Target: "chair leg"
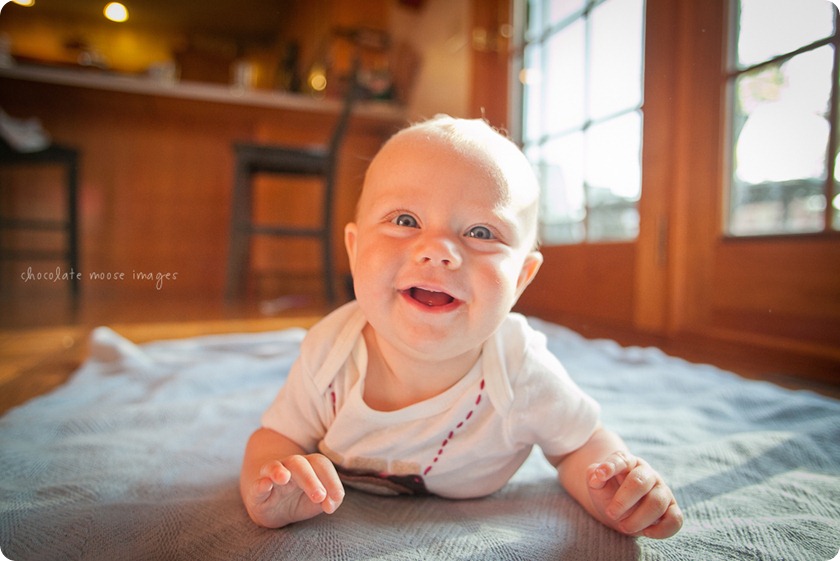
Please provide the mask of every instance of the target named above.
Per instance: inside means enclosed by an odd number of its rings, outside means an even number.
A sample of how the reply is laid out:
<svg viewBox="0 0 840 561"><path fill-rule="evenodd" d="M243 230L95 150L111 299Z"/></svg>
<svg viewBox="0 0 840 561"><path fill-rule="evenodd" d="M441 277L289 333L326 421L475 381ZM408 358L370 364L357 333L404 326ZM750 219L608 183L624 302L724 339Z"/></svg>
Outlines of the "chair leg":
<svg viewBox="0 0 840 561"><path fill-rule="evenodd" d="M244 272L248 265L248 260L249 240L247 234L239 230L233 230L231 236L226 285L226 299L230 301L238 299L242 296L244 289Z"/></svg>
<svg viewBox="0 0 840 561"><path fill-rule="evenodd" d="M78 162L77 155L73 154L68 160L67 165L67 181L68 191L67 195L68 209L68 258L70 266L74 273L79 273L79 238L78 215ZM80 290L80 285L76 274L71 282L71 286L73 301L77 302Z"/></svg>
<svg viewBox="0 0 840 561"><path fill-rule="evenodd" d="M250 259L251 191L251 181L249 165L244 162L237 162L235 175L234 190L230 235L230 243L228 261L226 287L226 298L230 301L241 297L244 290L244 281Z"/></svg>
<svg viewBox="0 0 840 561"><path fill-rule="evenodd" d="M332 241L333 207L333 195L335 191L335 162L334 159L328 165L324 179L324 193L321 232L323 264L323 272L325 293L328 305L336 304L335 268Z"/></svg>
<svg viewBox="0 0 840 561"><path fill-rule="evenodd" d="M335 277L333 254L332 247L331 232L327 229L323 235L322 242L323 268L323 272L325 287L325 292L327 303L331 305L336 302Z"/></svg>

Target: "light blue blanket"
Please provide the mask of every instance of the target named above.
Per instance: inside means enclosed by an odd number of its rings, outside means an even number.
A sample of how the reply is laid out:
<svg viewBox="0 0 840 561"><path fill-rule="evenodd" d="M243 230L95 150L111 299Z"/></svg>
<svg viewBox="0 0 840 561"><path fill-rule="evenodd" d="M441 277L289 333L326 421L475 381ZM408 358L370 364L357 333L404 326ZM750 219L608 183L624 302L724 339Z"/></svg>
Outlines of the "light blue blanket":
<svg viewBox="0 0 840 561"><path fill-rule="evenodd" d="M279 530L265 530L252 525L239 501L237 481L243 446L294 360L303 332L294 330L254 335L226 335L135 345L105 327L93 332L90 357L67 384L6 414L0 421L0 551L14 561L160 559L232 560L241 559L428 559L699 560L733 559L822 561L834 558L840 547L840 402L805 392L794 392L667 356L655 349L623 348L610 341L589 341L562 327L533 320L533 324L547 333L551 347L579 384L602 404L604 421L665 476L680 501L687 520L680 534L666 541L624 538L593 521L557 484L547 463L536 452L502 491L482 500L452 501L435 498L391 498L371 496L350 490L340 511Z"/></svg>

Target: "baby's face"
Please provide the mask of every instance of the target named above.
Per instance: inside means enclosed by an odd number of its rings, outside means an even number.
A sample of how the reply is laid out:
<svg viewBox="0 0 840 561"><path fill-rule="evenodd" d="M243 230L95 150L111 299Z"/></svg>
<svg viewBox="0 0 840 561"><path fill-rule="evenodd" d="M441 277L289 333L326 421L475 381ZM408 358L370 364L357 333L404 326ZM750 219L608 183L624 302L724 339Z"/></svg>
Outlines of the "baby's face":
<svg viewBox="0 0 840 561"><path fill-rule="evenodd" d="M358 301L377 334L404 352L422 356L432 353L441 360L476 350L497 328L542 264L541 254L534 251L538 192L535 182L515 191L508 186L517 166L500 166L495 158L479 148L456 149L445 139L413 132L393 138L371 162L359 204L357 222L346 226L345 237Z"/></svg>

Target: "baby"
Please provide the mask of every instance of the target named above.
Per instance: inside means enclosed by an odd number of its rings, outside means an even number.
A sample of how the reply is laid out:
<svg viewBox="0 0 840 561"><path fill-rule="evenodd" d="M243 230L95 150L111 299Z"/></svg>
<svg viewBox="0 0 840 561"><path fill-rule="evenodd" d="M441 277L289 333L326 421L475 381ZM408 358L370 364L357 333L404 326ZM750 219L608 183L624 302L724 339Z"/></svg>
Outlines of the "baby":
<svg viewBox="0 0 840 561"><path fill-rule="evenodd" d="M538 184L531 166L516 146L483 122L440 116L405 129L390 139L373 159L366 175L355 222L345 226L345 240L357 299L334 311L309 331L287 381L247 444L240 478L241 494L250 517L259 525L275 528L337 510L343 501L345 484L376 493L433 494L450 498L480 497L498 491L522 464L536 443L556 470L561 484L593 517L623 534L667 538L681 529L682 514L668 485L645 461L631 454L620 438L600 425L598 405L574 384L556 358L546 349L545 338L510 310L543 263L537 247Z"/></svg>

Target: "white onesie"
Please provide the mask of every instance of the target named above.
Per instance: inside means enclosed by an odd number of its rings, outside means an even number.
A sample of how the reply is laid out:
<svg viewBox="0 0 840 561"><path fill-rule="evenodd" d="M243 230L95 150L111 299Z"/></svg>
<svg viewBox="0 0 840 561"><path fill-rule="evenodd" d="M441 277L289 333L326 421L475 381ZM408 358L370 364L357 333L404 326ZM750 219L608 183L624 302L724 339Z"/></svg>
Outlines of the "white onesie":
<svg viewBox="0 0 840 561"><path fill-rule="evenodd" d="M303 341L300 356L292 367L287 381L262 418L262 426L283 434L308 451L324 453L334 464L346 485L382 494L415 494L430 493L451 498L469 498L487 495L500 489L523 463L535 443L547 454L555 456L569 453L588 441L598 422L599 406L579 389L556 358L547 349L544 335L532 329L521 315L511 313L496 332L484 345L479 360L466 376L442 394L399 410L385 412L372 409L363 401L367 352L362 330L367 322L355 301L336 310L312 328Z"/></svg>

